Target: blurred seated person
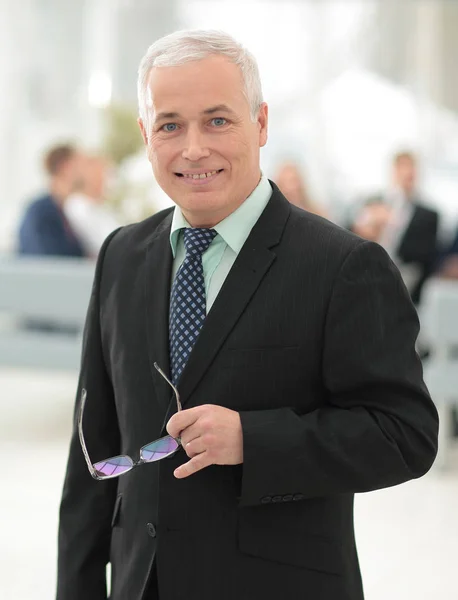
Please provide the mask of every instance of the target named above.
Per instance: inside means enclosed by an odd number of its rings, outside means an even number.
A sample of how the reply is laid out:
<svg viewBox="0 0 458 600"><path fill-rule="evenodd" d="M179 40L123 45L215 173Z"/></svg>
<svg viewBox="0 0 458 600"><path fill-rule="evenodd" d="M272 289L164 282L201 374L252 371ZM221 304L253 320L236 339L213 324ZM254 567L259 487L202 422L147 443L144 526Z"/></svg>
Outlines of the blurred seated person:
<svg viewBox="0 0 458 600"><path fill-rule="evenodd" d="M393 186L387 192L367 200L351 226L352 231L364 238L377 242L385 248L400 270L414 303L419 303L424 282L432 273L437 255L439 213L422 205L422 199L417 189L417 160L411 152L403 152L395 155L393 161Z"/></svg>
<svg viewBox="0 0 458 600"><path fill-rule="evenodd" d="M294 163L290 162L285 162L280 165L274 178L275 182L289 202L307 211L327 218L328 216L326 211L311 200L306 188L306 184L298 166Z"/></svg>
<svg viewBox="0 0 458 600"><path fill-rule="evenodd" d="M458 279L458 230L456 236L451 246L444 255L441 260L438 268L436 274L439 277L447 279Z"/></svg>
<svg viewBox="0 0 458 600"><path fill-rule="evenodd" d="M70 195L64 207L64 212L72 229L80 240L87 255L96 257L103 242L110 233L121 225L112 210L105 205L106 186L109 173L109 162L101 156L87 156L84 160L82 172L81 187L75 192Z"/></svg>
<svg viewBox="0 0 458 600"><path fill-rule="evenodd" d="M82 244L66 219L63 209L68 197L80 185L81 169L81 155L72 145L59 145L50 149L45 156L44 164L49 180L49 189L32 202L27 208L20 224L19 231L18 249L19 253L24 255L49 256L84 257L85 253Z"/></svg>

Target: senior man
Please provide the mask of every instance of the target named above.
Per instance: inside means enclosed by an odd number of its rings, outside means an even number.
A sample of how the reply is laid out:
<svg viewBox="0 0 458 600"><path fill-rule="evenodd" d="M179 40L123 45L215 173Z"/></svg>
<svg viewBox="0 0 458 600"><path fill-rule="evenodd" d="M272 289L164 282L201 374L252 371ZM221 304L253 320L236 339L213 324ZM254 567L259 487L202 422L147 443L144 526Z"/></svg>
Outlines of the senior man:
<svg viewBox="0 0 458 600"><path fill-rule="evenodd" d="M398 272L383 249L289 203L260 170L260 149L267 141L268 114L254 57L230 36L214 31L183 31L158 40L148 50L139 67L140 126L155 178L177 206L118 230L107 238L99 256L85 333L75 423L60 514L58 600L101 600L106 598L106 564L111 561L111 600L275 600L291 597L318 600L362 600L363 594L353 528L353 494L390 486L424 475L436 456L438 416L422 379L421 364L414 350L419 321Z"/></svg>

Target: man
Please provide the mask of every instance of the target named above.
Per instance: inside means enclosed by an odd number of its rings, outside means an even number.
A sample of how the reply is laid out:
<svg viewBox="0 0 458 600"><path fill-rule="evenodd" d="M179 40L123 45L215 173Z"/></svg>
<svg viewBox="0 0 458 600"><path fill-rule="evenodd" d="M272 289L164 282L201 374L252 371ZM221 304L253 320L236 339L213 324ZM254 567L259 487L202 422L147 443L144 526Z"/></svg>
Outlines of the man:
<svg viewBox="0 0 458 600"><path fill-rule="evenodd" d="M422 476L430 467L436 454L437 414L422 380L420 361L413 350L419 324L406 290L385 251L318 217L291 205L260 172L259 154L267 139L268 110L262 96L257 66L252 56L229 36L216 32L190 31L170 35L151 45L139 68L140 127L157 182L178 205L137 224L122 228L108 238L100 253L86 327L77 405L82 427L73 434L60 514L58 600L105 599L105 566L112 562L111 600L270 600L289 597L360 600L363 596L353 529L353 495ZM168 433L182 443L176 453L132 470L131 457L147 460L150 442ZM183 409L179 413L170 388L152 364L157 363L177 387ZM95 478L130 471L105 481L90 480L87 465ZM86 464L77 435L87 442ZM79 400L85 398L84 420Z"/></svg>
<svg viewBox="0 0 458 600"><path fill-rule="evenodd" d="M79 190L70 195L64 207L64 212L71 226L81 241L85 251L88 256L96 257L104 241L109 234L120 225L112 210L104 204L109 165L107 160L100 156L86 156L84 162L81 185Z"/></svg>
<svg viewBox="0 0 458 600"><path fill-rule="evenodd" d="M423 205L417 189L417 165L415 156L409 152L400 152L393 157L393 187L385 194L370 199L352 227L353 231L365 238L379 243L385 248L398 266L410 291L414 303L419 303L424 282L432 274L437 255L438 213Z"/></svg>
<svg viewBox="0 0 458 600"><path fill-rule="evenodd" d="M21 222L19 230L19 246L18 250L20 254L42 256L64 256L81 257L85 255L80 241L70 226L63 212L63 208L69 196L79 185L81 174L81 156L72 145L59 145L50 149L46 154L44 164L49 180L49 191L37 199L28 206Z"/></svg>

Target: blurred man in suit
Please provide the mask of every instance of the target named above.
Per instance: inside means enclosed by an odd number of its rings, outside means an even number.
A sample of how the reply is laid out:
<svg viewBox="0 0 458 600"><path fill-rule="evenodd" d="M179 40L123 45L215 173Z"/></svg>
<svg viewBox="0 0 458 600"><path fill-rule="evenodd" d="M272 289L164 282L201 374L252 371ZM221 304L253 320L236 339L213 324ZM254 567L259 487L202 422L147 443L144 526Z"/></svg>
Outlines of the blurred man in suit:
<svg viewBox="0 0 458 600"><path fill-rule="evenodd" d="M393 157L393 185L387 192L369 199L352 225L352 230L366 239L377 242L383 246L401 270L414 302L419 302L423 284L432 273L437 256L438 213L424 205L417 188L417 160L411 152L400 152Z"/></svg>
<svg viewBox="0 0 458 600"><path fill-rule="evenodd" d="M50 149L46 154L44 164L49 180L49 190L34 201L27 207L19 228L19 253L24 255L47 256L81 257L85 255L81 242L70 225L63 211L64 206L69 196L81 183L82 156L72 145L59 145Z"/></svg>
<svg viewBox="0 0 458 600"><path fill-rule="evenodd" d="M140 127L157 182L177 204L140 223L118 229L105 241L99 256L87 320L77 400L78 426L74 428L61 506L59 538L58 600L105 600L105 564L112 562L111 600L276 600L289 597L328 600L362 600L363 594L353 527L353 494L394 485L425 474L436 455L438 416L423 382L420 362L414 349L418 328L417 316L396 269L383 249L291 204L260 171L260 149L267 141L268 114L254 57L228 35L210 31L190 31L163 37L149 48L139 68ZM156 362L181 395L180 407L163 376L153 367ZM171 450L157 450L165 441Z"/></svg>

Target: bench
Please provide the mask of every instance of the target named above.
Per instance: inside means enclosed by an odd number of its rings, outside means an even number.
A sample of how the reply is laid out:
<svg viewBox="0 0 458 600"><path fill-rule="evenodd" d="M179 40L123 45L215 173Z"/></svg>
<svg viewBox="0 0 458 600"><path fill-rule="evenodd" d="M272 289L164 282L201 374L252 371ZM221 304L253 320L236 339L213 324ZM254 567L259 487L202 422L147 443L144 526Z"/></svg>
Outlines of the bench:
<svg viewBox="0 0 458 600"><path fill-rule="evenodd" d="M94 275L95 263L84 259L62 258L22 257L2 256L0 260L0 366L13 367L28 367L75 370L79 368L83 328Z"/></svg>

